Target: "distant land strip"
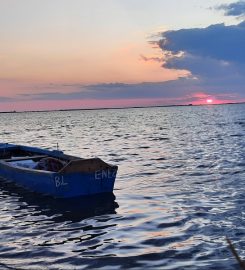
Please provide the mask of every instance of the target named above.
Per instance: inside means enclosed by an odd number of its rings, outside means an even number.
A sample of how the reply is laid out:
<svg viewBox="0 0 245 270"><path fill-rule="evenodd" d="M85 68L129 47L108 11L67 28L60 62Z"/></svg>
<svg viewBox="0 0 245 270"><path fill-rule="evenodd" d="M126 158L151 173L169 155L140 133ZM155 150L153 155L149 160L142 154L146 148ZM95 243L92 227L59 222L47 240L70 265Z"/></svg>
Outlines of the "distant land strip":
<svg viewBox="0 0 245 270"><path fill-rule="evenodd" d="M183 105L179 104L173 105L162 105L142 106L136 106L122 107L98 108L84 108L64 109L60 109L40 110L36 110L16 111L17 110L9 111L0 111L0 114L17 113L30 113L28 112L35 113L46 112L73 111L84 111L103 110L115 110L132 109L151 108L171 107L188 107L192 106L196 107L201 106L217 106L228 105L245 104L245 102L228 102L230 103L214 104L185 104Z"/></svg>

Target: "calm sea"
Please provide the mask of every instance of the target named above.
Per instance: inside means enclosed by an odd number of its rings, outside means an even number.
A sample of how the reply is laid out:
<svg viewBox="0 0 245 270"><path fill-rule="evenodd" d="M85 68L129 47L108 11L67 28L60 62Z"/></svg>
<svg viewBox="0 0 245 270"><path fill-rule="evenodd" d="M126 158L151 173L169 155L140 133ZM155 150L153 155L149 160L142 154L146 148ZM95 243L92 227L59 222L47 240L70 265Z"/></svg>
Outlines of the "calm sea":
<svg viewBox="0 0 245 270"><path fill-rule="evenodd" d="M225 237L230 238L241 257L245 257L245 105L225 105L217 106L153 108L135 109L78 111L0 114L0 141L55 149L57 142L66 153L85 157L97 156L108 162L118 165L119 169L114 191L115 199L72 206L65 203L60 204L55 200L36 195L4 182L0 180L0 269L68 269L197 269L238 269L238 266L227 245Z"/></svg>

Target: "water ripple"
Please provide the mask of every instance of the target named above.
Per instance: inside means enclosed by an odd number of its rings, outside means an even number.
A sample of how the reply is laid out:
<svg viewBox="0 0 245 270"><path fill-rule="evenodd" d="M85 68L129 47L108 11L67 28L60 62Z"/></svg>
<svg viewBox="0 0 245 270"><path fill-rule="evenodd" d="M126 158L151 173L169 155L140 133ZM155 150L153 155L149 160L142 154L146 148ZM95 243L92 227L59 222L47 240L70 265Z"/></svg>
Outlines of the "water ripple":
<svg viewBox="0 0 245 270"><path fill-rule="evenodd" d="M56 200L31 193L0 179L0 230L1 234L0 247L0 269L55 269L146 269L237 269L238 265L227 247L226 236L231 239L241 257L245 259L245 203L244 182L245 178L244 131L245 105L228 105L226 106L158 108L115 110L29 113L15 114L0 114L0 134L2 142L36 145L50 149L55 148L57 143L66 152L74 155L86 157L98 156L107 161L119 165L119 171L114 193L116 197L98 198L89 201L67 202Z"/></svg>

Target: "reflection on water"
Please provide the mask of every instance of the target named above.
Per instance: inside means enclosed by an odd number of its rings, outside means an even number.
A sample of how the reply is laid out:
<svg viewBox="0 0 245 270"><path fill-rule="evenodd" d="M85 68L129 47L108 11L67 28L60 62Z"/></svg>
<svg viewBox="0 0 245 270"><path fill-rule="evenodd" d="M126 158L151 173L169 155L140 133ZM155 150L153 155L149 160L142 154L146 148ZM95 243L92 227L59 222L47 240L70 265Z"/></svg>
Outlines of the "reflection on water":
<svg viewBox="0 0 245 270"><path fill-rule="evenodd" d="M10 182L4 181L3 178L0 182L0 189L2 189L4 196L14 196L19 206L19 211L30 209L34 210L35 216L37 212L39 216L40 215L44 215L55 223L56 222L63 222L67 221L72 222L79 222L84 219L89 217L102 215L107 214L114 214L116 213L115 209L119 207L115 200L115 195L112 193L93 195L95 196L86 196L67 199L56 199L52 197L46 196L41 195L36 193L30 192L21 187L19 187L14 184Z"/></svg>
<svg viewBox="0 0 245 270"><path fill-rule="evenodd" d="M0 269L112 269L144 268L157 269L239 269L228 247L224 237L228 236L234 244L241 257L245 259L245 157L244 153L245 123L245 105L228 105L224 106L157 108L39 113L7 114L0 114L0 141L5 142L54 148L57 142L66 153L84 157L92 157L97 156L110 163L119 164L119 170L115 185L114 194L101 198L70 200L56 200L28 192L2 181L0 185L0 258Z"/></svg>
<svg viewBox="0 0 245 270"><path fill-rule="evenodd" d="M115 200L115 195L111 193L91 196L68 199L56 199L31 192L24 189L2 179L0 179L0 196L2 204L1 213L1 225L0 230L8 239L2 239L0 246L0 251L4 259L0 263L0 269L19 269L19 267L26 269L61 269L57 266L50 266L49 264L52 260L48 263L44 261L47 251L50 257L62 256L63 252L58 252L48 251L47 248L73 243L77 243L77 248L70 251L77 253L95 249L102 245L95 239L105 234L114 225L112 215L116 214L116 210L119 206ZM40 258L36 261L32 261L32 255L37 253ZM68 265L64 264L64 269L68 269ZM20 261L24 258L23 265Z"/></svg>

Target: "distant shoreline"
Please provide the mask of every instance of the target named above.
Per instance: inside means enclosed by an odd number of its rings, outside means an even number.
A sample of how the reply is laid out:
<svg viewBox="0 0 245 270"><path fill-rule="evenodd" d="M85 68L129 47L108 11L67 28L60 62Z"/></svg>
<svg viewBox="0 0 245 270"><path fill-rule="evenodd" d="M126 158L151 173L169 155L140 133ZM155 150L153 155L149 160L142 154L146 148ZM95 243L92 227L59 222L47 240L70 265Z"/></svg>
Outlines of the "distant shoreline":
<svg viewBox="0 0 245 270"><path fill-rule="evenodd" d="M229 102L231 103L215 104L198 104L196 105L192 104L180 105L182 104L176 105L161 105L143 106L139 106L121 107L101 108L85 108L65 109L57 109L51 110L53 109L47 110L42 110L18 111L12 110L14 111L0 111L0 114L19 113L31 113L50 112L54 112L73 111L86 111L105 110L115 110L132 109L151 108L171 107L187 107L210 106L217 106L228 105L245 104L245 102Z"/></svg>

